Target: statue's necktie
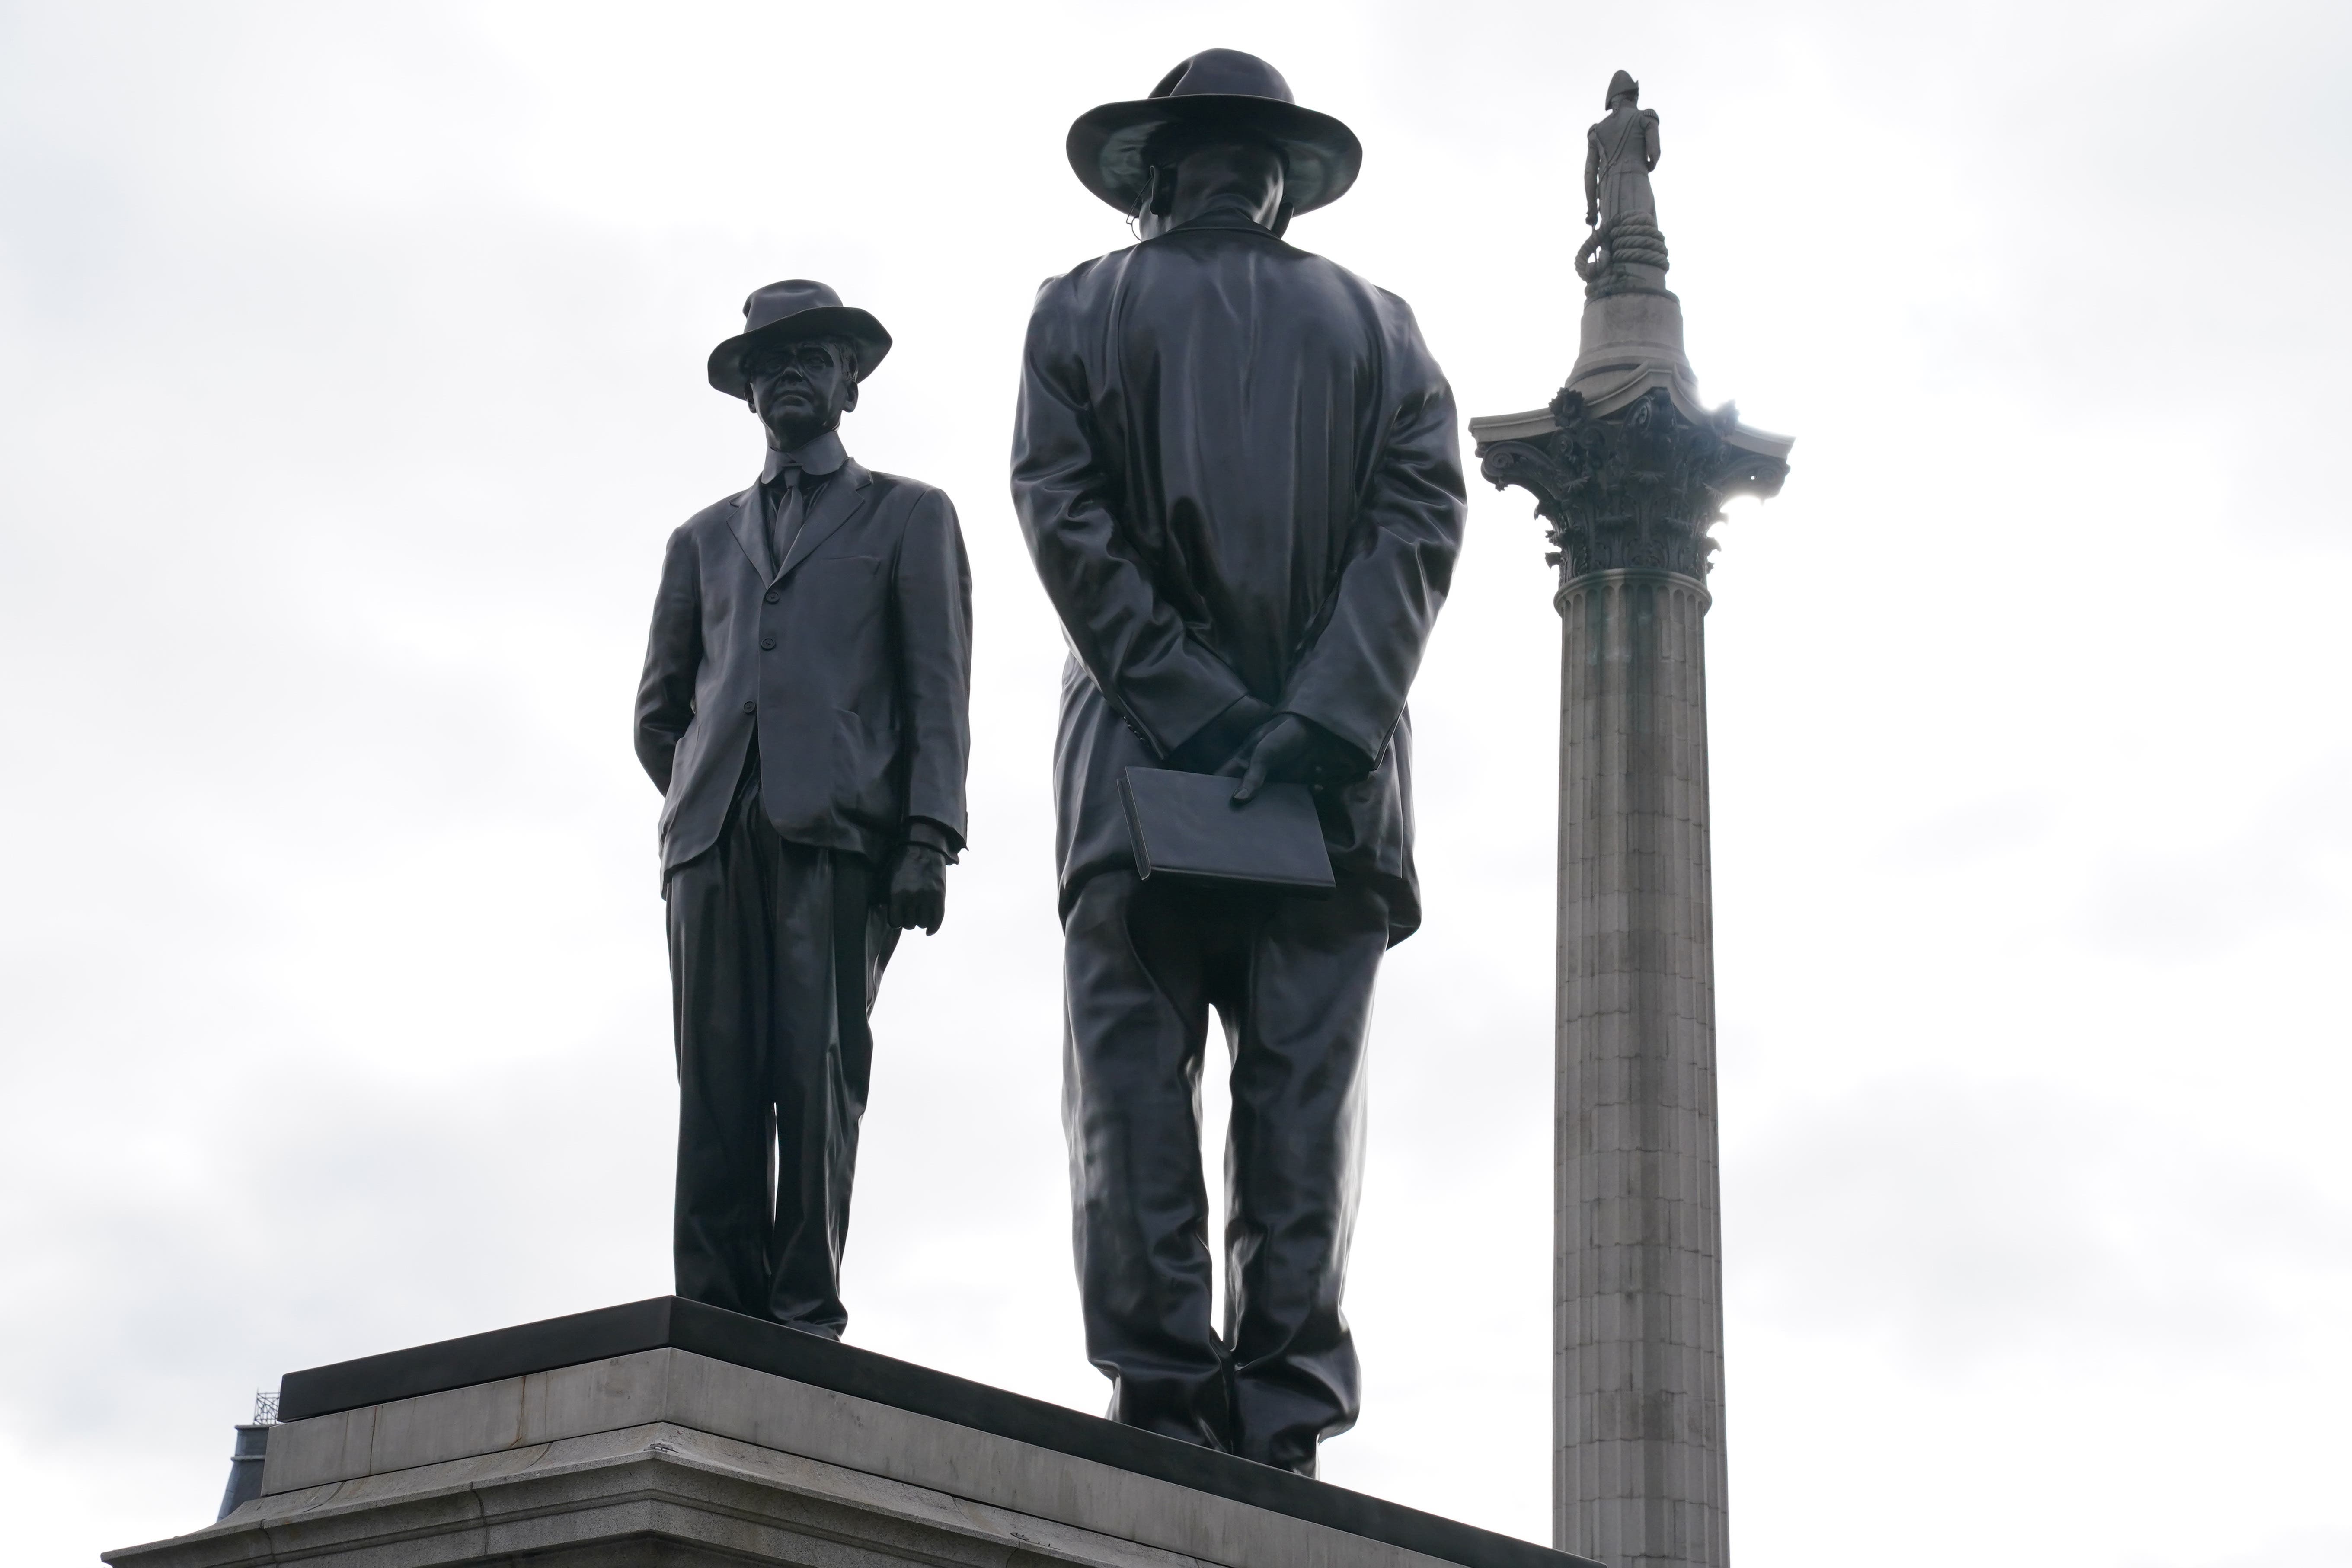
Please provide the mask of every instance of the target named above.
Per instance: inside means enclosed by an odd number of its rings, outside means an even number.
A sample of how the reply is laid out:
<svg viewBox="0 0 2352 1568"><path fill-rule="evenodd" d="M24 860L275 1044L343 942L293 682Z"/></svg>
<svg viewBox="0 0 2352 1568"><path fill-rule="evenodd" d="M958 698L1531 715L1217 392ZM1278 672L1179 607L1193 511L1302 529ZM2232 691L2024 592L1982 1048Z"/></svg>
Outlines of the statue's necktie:
<svg viewBox="0 0 2352 1568"><path fill-rule="evenodd" d="M770 546L775 569L780 572L803 522L805 514L804 473L798 466L786 466L779 477L782 489L773 499L770 521Z"/></svg>

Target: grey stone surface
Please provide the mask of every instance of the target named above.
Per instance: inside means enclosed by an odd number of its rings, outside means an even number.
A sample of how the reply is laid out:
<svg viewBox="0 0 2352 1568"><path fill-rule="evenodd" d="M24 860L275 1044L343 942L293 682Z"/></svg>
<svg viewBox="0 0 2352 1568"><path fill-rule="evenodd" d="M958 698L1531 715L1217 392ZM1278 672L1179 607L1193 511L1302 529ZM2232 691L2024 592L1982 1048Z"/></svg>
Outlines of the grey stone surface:
<svg viewBox="0 0 2352 1568"><path fill-rule="evenodd" d="M1563 623L1558 1021L1555 1544L1622 1568L1717 1568L1727 1562L1704 625L1708 595L1696 579L1664 572L1611 571L1574 577L1559 595Z"/></svg>
<svg viewBox="0 0 2352 1568"><path fill-rule="evenodd" d="M1580 351L1564 388L1578 394L1593 417L1613 416L1653 389L1664 388L1678 411L1694 421L1710 417L1698 402L1695 377L1685 351L1679 299L1663 289L1617 294L1588 302L1581 320ZM1499 443L1540 439L1560 427L1551 408L1474 418L1469 423L1470 434L1481 448ZM1756 432L1742 432L1768 442L1779 439ZM1784 456L1790 443L1781 439L1776 456Z"/></svg>
<svg viewBox="0 0 2352 1568"><path fill-rule="evenodd" d="M668 1423L653 1423L261 1497L205 1531L105 1555L121 1568L225 1568L300 1563L348 1568L436 1568L526 1562L550 1568L606 1568L611 1565L790 1563L846 1568L904 1563L985 1565L990 1568L1062 1563L1116 1568L1188 1568L1201 1560Z"/></svg>
<svg viewBox="0 0 2352 1568"><path fill-rule="evenodd" d="M1581 394L1590 411L1597 417L1614 413L1654 387L1664 387L1685 417L1703 417L1695 376L1685 354L1682 315L1678 297L1660 288L1620 293L1591 300L1581 318L1580 353L1566 384Z"/></svg>
<svg viewBox="0 0 2352 1568"><path fill-rule="evenodd" d="M505 1562L525 1552L545 1564L753 1563L1215 1564L1249 1568L1427 1568L1436 1558L1131 1472L674 1349L666 1348L289 1423L273 1430L262 1496L205 1531L106 1554L120 1568L190 1568L300 1562L382 1568Z"/></svg>
<svg viewBox="0 0 2352 1568"><path fill-rule="evenodd" d="M1776 461L1785 460L1795 441L1727 420L1700 405L1695 375L1685 352L1684 325L1678 296L1660 287L1619 293L1589 300L1580 319L1579 353L1563 390L1575 392L1592 418L1614 416L1654 390L1665 390L1676 411L1690 421L1720 425L1725 441L1744 452ZM1560 428L1552 408L1470 419L1469 431L1479 447L1538 439Z"/></svg>

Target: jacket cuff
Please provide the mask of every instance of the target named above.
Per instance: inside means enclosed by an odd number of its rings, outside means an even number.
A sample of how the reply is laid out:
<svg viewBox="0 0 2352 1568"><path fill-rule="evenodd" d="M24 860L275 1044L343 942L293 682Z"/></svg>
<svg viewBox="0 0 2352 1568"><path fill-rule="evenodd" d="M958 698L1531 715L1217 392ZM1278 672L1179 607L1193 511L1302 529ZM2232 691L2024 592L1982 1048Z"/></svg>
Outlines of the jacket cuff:
<svg viewBox="0 0 2352 1568"><path fill-rule="evenodd" d="M1273 714L1272 707L1246 692L1164 754L1164 763L1173 770L1192 772L1212 772L1235 753L1251 734Z"/></svg>
<svg viewBox="0 0 2352 1568"><path fill-rule="evenodd" d="M951 865L958 861L963 844L962 837L945 825L927 817L916 816L908 818L905 837L907 843L923 845L937 850Z"/></svg>
<svg viewBox="0 0 2352 1568"><path fill-rule="evenodd" d="M1318 771L1337 777L1362 777L1376 768L1395 726L1367 742L1367 725L1358 717L1318 712L1310 701L1286 700L1278 710L1306 721L1317 733L1321 752Z"/></svg>

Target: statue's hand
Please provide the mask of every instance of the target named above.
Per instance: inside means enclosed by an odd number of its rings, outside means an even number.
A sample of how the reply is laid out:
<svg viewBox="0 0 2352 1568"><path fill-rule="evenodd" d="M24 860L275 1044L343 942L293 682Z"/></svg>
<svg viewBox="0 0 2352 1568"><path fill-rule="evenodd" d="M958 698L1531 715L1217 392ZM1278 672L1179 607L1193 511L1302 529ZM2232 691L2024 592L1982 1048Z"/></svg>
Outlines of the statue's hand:
<svg viewBox="0 0 2352 1568"><path fill-rule="evenodd" d="M944 854L932 845L917 842L906 845L898 855L887 894L887 919L901 931L920 926L927 934L935 934L943 922L946 864Z"/></svg>
<svg viewBox="0 0 2352 1568"><path fill-rule="evenodd" d="M1219 771L1225 776L1239 776L1242 782L1234 797L1237 805L1252 798L1269 782L1310 782L1324 752L1314 726L1294 715L1281 714L1264 726L1244 748Z"/></svg>

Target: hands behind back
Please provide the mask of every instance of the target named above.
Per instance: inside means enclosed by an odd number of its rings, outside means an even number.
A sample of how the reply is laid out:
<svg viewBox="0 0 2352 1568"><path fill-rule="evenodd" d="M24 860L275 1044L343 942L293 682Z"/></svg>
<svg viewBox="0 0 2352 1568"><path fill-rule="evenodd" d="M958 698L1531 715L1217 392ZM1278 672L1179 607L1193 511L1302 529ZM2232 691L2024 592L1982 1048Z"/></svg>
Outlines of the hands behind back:
<svg viewBox="0 0 2352 1568"><path fill-rule="evenodd" d="M1360 773L1362 763L1346 744L1317 724L1286 712L1268 720L1218 772L1243 780L1234 797L1237 805L1253 798L1269 783L1316 784Z"/></svg>

